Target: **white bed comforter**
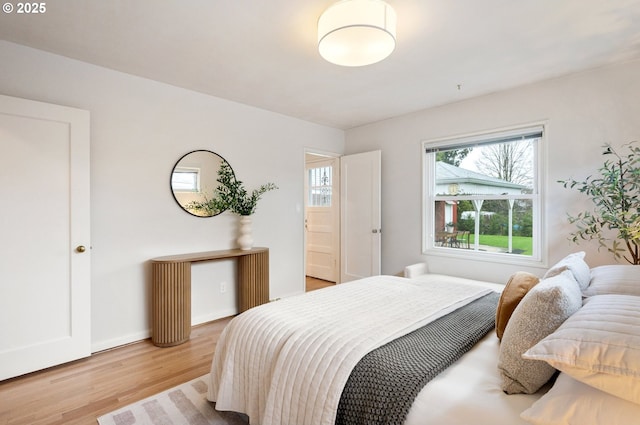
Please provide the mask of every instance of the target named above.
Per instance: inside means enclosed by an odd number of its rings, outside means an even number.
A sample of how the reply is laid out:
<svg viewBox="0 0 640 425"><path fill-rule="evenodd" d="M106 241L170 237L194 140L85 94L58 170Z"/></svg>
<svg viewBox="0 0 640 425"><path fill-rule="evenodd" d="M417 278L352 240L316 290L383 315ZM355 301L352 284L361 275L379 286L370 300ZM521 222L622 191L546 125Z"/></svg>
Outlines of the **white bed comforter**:
<svg viewBox="0 0 640 425"><path fill-rule="evenodd" d="M488 289L472 285L431 282L428 286L420 282L398 277L376 276L282 300L251 309L231 321L224 330L217 345L212 365L208 399L216 402L216 409L242 412L249 416L251 424L270 425L333 425L342 390L352 370L360 359L370 351L488 293Z"/></svg>

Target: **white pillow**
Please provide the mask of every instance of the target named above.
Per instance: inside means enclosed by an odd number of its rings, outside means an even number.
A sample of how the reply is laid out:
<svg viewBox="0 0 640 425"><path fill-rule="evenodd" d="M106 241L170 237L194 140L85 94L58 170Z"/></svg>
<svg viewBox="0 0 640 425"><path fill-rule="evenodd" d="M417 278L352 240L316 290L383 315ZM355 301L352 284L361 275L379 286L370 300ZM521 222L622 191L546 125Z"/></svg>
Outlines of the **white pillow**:
<svg viewBox="0 0 640 425"><path fill-rule="evenodd" d="M565 271L560 274L551 278L544 279L528 291L513 312L504 331L500 347L498 366L502 380L502 390L508 394L521 393L531 394L535 392L551 378L555 372L554 368L546 363L522 358L522 354L553 332L572 314L582 306L582 294L570 271Z"/></svg>
<svg viewBox="0 0 640 425"><path fill-rule="evenodd" d="M607 265L591 268L591 278L589 286L583 291L583 295L590 296L604 294L623 294L640 296L640 266L636 265Z"/></svg>
<svg viewBox="0 0 640 425"><path fill-rule="evenodd" d="M540 398L529 408L521 413L521 418L535 425L599 424L614 425L628 425L637 423L640 416L640 406L603 392L579 382L565 374L561 373L550 391Z"/></svg>
<svg viewBox="0 0 640 425"><path fill-rule="evenodd" d="M584 383L629 401L640 404L640 297L625 295L597 295L587 299L584 306L553 333L539 342L522 356L527 359L542 360L557 369Z"/></svg>
<svg viewBox="0 0 640 425"><path fill-rule="evenodd" d="M543 279L558 275L568 269L573 275L581 290L587 289L591 279L591 272L589 266L584 260L585 252L581 251L574 253L568 255L553 266L547 271L543 277Z"/></svg>

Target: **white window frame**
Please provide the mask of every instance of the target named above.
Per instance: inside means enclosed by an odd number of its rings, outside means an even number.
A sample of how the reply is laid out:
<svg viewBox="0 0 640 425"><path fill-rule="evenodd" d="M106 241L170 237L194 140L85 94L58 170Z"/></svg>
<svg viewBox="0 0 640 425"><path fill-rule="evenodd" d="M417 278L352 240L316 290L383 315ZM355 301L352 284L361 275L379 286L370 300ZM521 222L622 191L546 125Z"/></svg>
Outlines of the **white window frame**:
<svg viewBox="0 0 640 425"><path fill-rule="evenodd" d="M547 244L545 220L546 166L546 140L548 128L544 121L523 126L506 128L485 132L464 135L440 139L422 141L421 146L422 168L422 191L423 197L422 210L422 250L424 255L430 255L527 266L547 266ZM435 154L427 154L426 150L442 148L443 150L462 145L473 146L503 138L533 131L540 129L542 136L534 146L534 193L530 195L519 195L519 198L532 198L533 218L532 225L533 251L531 256L487 252L464 249L446 248L435 246L434 237L436 231L434 222L436 197L435 190ZM455 196L448 197L441 195L436 200L443 201L461 199ZM491 196L491 199L501 199L501 195ZM487 195L478 198L486 199ZM511 196L503 196L507 199Z"/></svg>
<svg viewBox="0 0 640 425"><path fill-rule="evenodd" d="M172 174L172 188L175 192L192 193L198 193L201 191L200 184L200 180L201 172L200 168L194 167L176 167ZM196 178L193 179L193 184L188 187L181 186L181 184L174 184L173 177L180 174L185 174L192 175Z"/></svg>

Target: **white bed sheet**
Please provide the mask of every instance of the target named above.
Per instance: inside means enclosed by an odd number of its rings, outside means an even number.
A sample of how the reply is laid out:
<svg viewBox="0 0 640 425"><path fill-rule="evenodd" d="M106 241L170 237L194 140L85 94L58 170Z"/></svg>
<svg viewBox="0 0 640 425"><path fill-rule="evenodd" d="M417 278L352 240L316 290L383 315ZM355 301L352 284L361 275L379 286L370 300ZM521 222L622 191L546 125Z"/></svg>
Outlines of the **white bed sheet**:
<svg viewBox="0 0 640 425"><path fill-rule="evenodd" d="M520 418L520 413L528 408L548 390L548 385L535 394L530 395L522 394L506 395L501 389L501 379L497 366L499 351L499 340L494 332L489 332L486 336L456 362L428 383L418 395L405 421L405 425L525 425L529 423ZM412 280L419 280L427 283L434 281L473 283L490 288L499 293L505 287L499 284L477 281L443 275L427 274L419 276L412 276Z"/></svg>
<svg viewBox="0 0 640 425"><path fill-rule="evenodd" d="M220 336L212 364L208 399L216 402L216 409L237 411L249 415L251 423L280 425L284 424L333 425L342 390L353 368L366 353L397 337L410 332L490 292L490 289L468 284L454 285L447 282L434 282L430 285L417 281L391 276L376 276L309 293L251 309L231 321Z"/></svg>
<svg viewBox="0 0 640 425"><path fill-rule="evenodd" d="M520 418L520 413L529 408L547 389L532 395L519 394L507 395L500 388L501 379L497 369L498 347L498 340L495 333L489 333L459 360L428 383L418 395L405 421L405 425L524 425L529 423Z"/></svg>
<svg viewBox="0 0 640 425"><path fill-rule="evenodd" d="M528 423L520 418L520 414L529 407L547 391L547 387L533 395L505 395L501 389L501 380L497 365L499 353L499 340L494 332L489 332L483 339L451 366L440 374L426 385L415 400L405 421L405 425L524 425ZM471 284L491 289L498 293L502 291L503 285L460 278L444 275L427 274L411 277L412 282L419 281L427 285L433 282ZM236 406L229 405L221 409L244 411ZM209 394L209 400L216 400L215 395Z"/></svg>

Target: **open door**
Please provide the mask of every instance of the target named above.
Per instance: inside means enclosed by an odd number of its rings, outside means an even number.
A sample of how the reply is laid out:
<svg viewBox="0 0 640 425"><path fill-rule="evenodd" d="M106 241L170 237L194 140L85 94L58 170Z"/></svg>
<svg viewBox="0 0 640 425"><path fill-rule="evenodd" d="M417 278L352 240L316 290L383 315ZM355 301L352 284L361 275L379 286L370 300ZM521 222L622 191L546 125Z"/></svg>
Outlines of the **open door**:
<svg viewBox="0 0 640 425"><path fill-rule="evenodd" d="M381 150L351 155L341 156L341 282L377 275L381 274Z"/></svg>

